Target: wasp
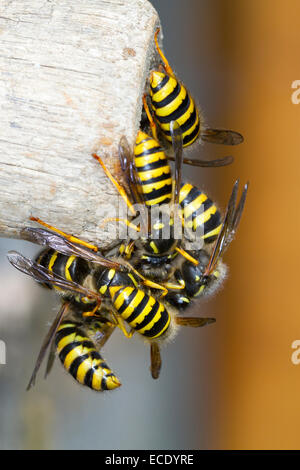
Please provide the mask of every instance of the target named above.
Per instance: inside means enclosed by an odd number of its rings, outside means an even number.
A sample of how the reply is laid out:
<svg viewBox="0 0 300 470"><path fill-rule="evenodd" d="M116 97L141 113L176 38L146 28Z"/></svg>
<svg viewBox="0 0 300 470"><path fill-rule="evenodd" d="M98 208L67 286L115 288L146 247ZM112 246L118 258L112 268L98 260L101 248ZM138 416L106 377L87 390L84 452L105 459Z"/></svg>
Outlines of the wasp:
<svg viewBox="0 0 300 470"><path fill-rule="evenodd" d="M97 320L89 316L99 308L99 300L90 296L91 292L86 291L87 295L83 295L84 292L67 291L60 286L59 278L70 282L72 289L76 288L81 291L80 286L93 287L92 270L89 261L74 255L67 256L52 248L47 248L38 255L36 262L36 273L32 273L29 262L27 260L27 273L31 272L37 281L38 274L46 277L45 281L50 280L46 278L47 271L40 272L42 268L48 269L48 274L53 282L42 282L44 286L55 290L62 295L67 302L62 302L62 310L67 309L60 324L57 329L49 357L46 375L50 372L53 355L56 350L65 369L80 383L89 387L94 390L99 391L114 389L121 385L119 380L107 365L99 352L113 331L111 324L107 319L108 313L104 316L97 315ZM37 234L41 240L47 233L34 232L34 241ZM61 241L58 237L55 244L52 236L52 242L57 247ZM30 382L29 389L34 382L36 372ZM19 255L18 266L23 262ZM26 237L31 232L27 230ZM12 258L10 253L10 262ZM50 232L47 236L51 236Z"/></svg>
<svg viewBox="0 0 300 470"><path fill-rule="evenodd" d="M99 253L92 251L93 246L83 241L84 247L77 244L80 240L75 237L64 234L68 239L60 234L53 233L47 230L27 227L22 231L21 236L25 239L43 245L47 245L35 261L30 260L18 253L13 251L9 252L8 257L11 264L22 272L32 277L43 286L55 289L62 297L62 305L44 341L27 388L28 390L34 385L37 373L48 348L51 344L53 357L53 345L63 320L76 317L80 319L91 316L100 308L101 299L95 291L91 274L91 260L95 266L101 265L108 268L119 267L118 263L106 259ZM89 350L84 349L87 333L80 333L86 329L83 323L82 328L77 331L81 336L80 344L75 345L74 338L66 337L70 354L67 364L63 361L65 366L76 379L81 383L89 384L94 389L101 390L105 388L104 384L106 377L110 372L109 368L103 368L101 363L105 364L98 351L98 344L94 344L90 339ZM103 327L98 329L103 338L102 345L110 335L109 322L102 320ZM118 380L109 375L108 387L113 388L118 385ZM85 382L85 376L90 377L94 374L96 379ZM81 367L80 372L76 370L75 364L84 363ZM49 356L47 370L52 369L49 365L52 361ZM78 322L73 324L75 329L79 328ZM102 375L103 381L96 383ZM57 351L62 343L57 344ZM70 358L74 360L74 364L70 362ZM92 357L98 360L93 362Z"/></svg>
<svg viewBox="0 0 300 470"><path fill-rule="evenodd" d="M126 170L126 164L124 164L124 159L133 161L133 165L139 186L139 192L143 194L144 203L148 207L155 205L169 204L172 200L173 183L172 172L169 160L173 160L177 161L178 155L172 156L166 154L164 150L156 139L148 134L140 130L135 141L133 159L130 155L129 145L124 138L121 141L122 150L119 155L123 155L122 168ZM218 167L228 165L233 162L233 157L228 156L209 161L197 159L183 158L181 163L203 167ZM186 187L181 194L180 204L186 192ZM148 109L147 102L144 107Z"/></svg>
<svg viewBox="0 0 300 470"><path fill-rule="evenodd" d="M244 209L249 183L246 183L243 190L238 205L237 202L237 197L239 181L236 180L231 193L220 232L212 250L206 245L202 249L191 252L192 256L199 262L196 265L187 260L183 261L180 267L176 269L174 275L177 280L182 286L183 290L179 292L170 290L166 296L166 301L169 302L179 310L183 310L189 306L192 300L205 297L214 294L219 287L221 286L227 275L227 266L222 262L222 257L228 247L234 238Z"/></svg>
<svg viewBox="0 0 300 470"><path fill-rule="evenodd" d="M182 317L170 306L166 307L165 303L152 294L153 289L166 290L157 284L146 279L126 262L105 258L97 247L53 227L38 219L31 217L51 230L27 227L22 232L22 238L48 247L33 261L16 252L9 252L8 259L13 266L42 284L55 289L63 299L63 304L43 343L32 375L27 388L29 389L34 385L37 373L48 348L54 349L53 340L64 366L78 382L98 391L115 388L121 384L105 363L99 353L99 349L107 340L115 328L119 327L127 338L131 338L135 332L150 344L151 355L151 373L154 378L158 377L161 365L160 345L177 333L179 325L198 327L214 322L214 318ZM92 324L92 331L100 333L102 339L99 346L91 338L91 328L87 328L86 319L100 317L100 323ZM67 335L63 321L70 321L68 315L72 316L75 312L81 323L71 321L71 335ZM131 330L127 331L126 324ZM48 364L53 361L49 358Z"/></svg>
<svg viewBox="0 0 300 470"><path fill-rule="evenodd" d="M190 146L198 139L206 142L227 145L236 145L243 142L243 138L240 133L230 130L214 129L205 127L204 120L201 111L195 103L194 99L181 81L178 80L161 49L158 43L158 35L161 28L157 28L154 38L156 49L162 61L160 69L152 71L149 78L150 90L149 95L155 122L151 119L152 135L157 139L157 125L162 135L167 142L172 143L172 138L170 126L172 121L176 121L180 126L182 134L184 147Z"/></svg>
<svg viewBox="0 0 300 470"><path fill-rule="evenodd" d="M171 122L171 132L175 158L175 176L173 180L167 157L157 141L139 130L133 155L128 144L122 137L119 150L121 165L131 191L131 195L134 202L141 201L148 210L166 203L171 205L174 200L179 204L182 223L192 233L200 229L202 244L200 249L189 251L184 250L182 246L187 240L175 240L172 231L174 220L172 216L167 217L165 223L161 219L153 219L151 236L133 242L129 240L121 244L120 249L121 254L132 260L132 264L146 277L162 283L169 290L164 300L178 309L182 310L189 306L192 300L213 294L222 285L227 273L227 267L222 260L222 256L233 239L240 221L244 207L248 189L248 182L244 187L239 203L237 205L237 197L239 181L235 181L224 218L223 218L215 203L204 193L190 183L181 183L182 149L183 148L181 131L178 124ZM94 155L100 162L110 180L115 184L121 195L125 193L125 189L114 180L99 156ZM170 224L170 237L166 240L161 236L164 223Z"/></svg>
<svg viewBox="0 0 300 470"><path fill-rule="evenodd" d="M134 258L133 263L143 275L158 282L163 282L166 288L175 288L182 289L181 285L167 282L174 272L174 261L179 254L195 264L199 263L183 247L185 241L180 232L178 237L175 232L176 228L175 219L177 214L180 219L179 224L184 228L195 234L201 232L201 239L204 244L210 244L215 241L221 229L222 223L222 216L216 205L205 193L189 183L181 183L182 164L186 162L202 165L202 160L188 160L183 157L183 146L182 135L180 127L176 122L171 122L171 131L175 165L175 177L173 178L168 157L156 139L141 131L137 135L134 151L131 150L126 138L122 136L119 146L119 155L121 166L131 194L115 179L99 156L95 154L92 155L101 165L105 173L123 198L132 215L131 219L121 220L131 229L136 231L140 230L135 218L137 213L133 205L138 204L144 208L147 216L146 228L143 235L133 240L129 237L120 247L120 254L128 259ZM219 166L219 159L209 162L204 162L209 166ZM222 165L231 163L231 159L227 157L221 161ZM119 221L120 219L106 219Z"/></svg>

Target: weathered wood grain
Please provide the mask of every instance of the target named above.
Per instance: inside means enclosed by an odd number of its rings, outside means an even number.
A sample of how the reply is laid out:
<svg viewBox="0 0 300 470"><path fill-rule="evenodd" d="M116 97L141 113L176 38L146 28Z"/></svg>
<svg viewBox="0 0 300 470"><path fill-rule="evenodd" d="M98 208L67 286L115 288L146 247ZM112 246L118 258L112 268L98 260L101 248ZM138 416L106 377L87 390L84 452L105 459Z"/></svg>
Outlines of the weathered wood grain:
<svg viewBox="0 0 300 470"><path fill-rule="evenodd" d="M27 220L32 215L39 217L60 228L83 238L105 244L107 236L99 225L105 215L111 214L117 203L117 194L90 153L97 151L103 157L115 176L120 175L117 153L118 140L124 133L132 145L138 128L142 107L142 96L151 61L155 60L153 37L155 29L159 21L156 12L147 0L21 0L2 0L0 7L0 195L0 236L19 238L20 229L33 223Z"/></svg>

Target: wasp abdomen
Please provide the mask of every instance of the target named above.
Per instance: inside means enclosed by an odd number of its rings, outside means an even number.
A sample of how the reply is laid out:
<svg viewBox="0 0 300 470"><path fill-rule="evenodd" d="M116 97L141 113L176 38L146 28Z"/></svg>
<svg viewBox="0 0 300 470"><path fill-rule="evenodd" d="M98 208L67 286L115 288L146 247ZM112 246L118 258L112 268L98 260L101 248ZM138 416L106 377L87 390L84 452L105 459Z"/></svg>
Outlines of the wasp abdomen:
<svg viewBox="0 0 300 470"><path fill-rule="evenodd" d="M179 202L182 208L182 213L185 227L190 228L192 231L201 230L201 237L205 243L211 243L217 238L222 226L221 221L222 217L220 212L212 200L203 192L191 184L186 183L181 185Z"/></svg>
<svg viewBox="0 0 300 470"><path fill-rule="evenodd" d="M163 304L140 289L129 286L121 287L111 287L110 292L113 304L118 313L129 325L132 328L145 337L153 339L163 336L167 331L170 325L170 315Z"/></svg>
<svg viewBox="0 0 300 470"><path fill-rule="evenodd" d="M146 205L150 206L158 204L167 203L171 202L172 192L172 184L171 169L163 150L157 141L146 134L146 133L139 131L136 141L134 152L136 169L141 183L141 191L143 194Z"/></svg>
<svg viewBox="0 0 300 470"><path fill-rule="evenodd" d="M70 322L64 321L60 326L56 334L55 342L60 359L64 367L79 383L97 391L111 390L120 386L121 384L118 379L108 366L97 350L94 344L84 332L81 328L82 324L74 322Z"/></svg>
<svg viewBox="0 0 300 470"><path fill-rule="evenodd" d="M90 273L89 263L83 259L73 255L69 256L64 255L50 248L42 251L36 259L37 263L48 269L49 271L62 277L69 281L73 281L79 284L82 284L87 275ZM57 290L58 288L54 286ZM49 285L46 286L50 287Z"/></svg>
<svg viewBox="0 0 300 470"><path fill-rule="evenodd" d="M200 132L200 122L199 113L194 101L184 86L174 77L169 76L162 72L152 71L150 78L150 90L151 104L160 128L168 141L172 142L170 131L170 121L176 121L180 125L182 132L183 146L191 145L197 138Z"/></svg>

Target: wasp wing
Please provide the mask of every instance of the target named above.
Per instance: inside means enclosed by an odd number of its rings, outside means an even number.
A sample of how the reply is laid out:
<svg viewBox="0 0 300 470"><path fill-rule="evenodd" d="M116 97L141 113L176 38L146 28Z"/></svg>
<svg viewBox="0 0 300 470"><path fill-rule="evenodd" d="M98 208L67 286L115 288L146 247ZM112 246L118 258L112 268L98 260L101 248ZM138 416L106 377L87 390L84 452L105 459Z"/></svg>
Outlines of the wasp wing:
<svg viewBox="0 0 300 470"><path fill-rule="evenodd" d="M228 229L230 225L230 221L231 221L234 215L237 194L238 188L239 180L236 180L234 184L230 198L227 207L224 219L223 220L222 226L217 239L207 267L205 271L204 276L212 272L215 266L223 251L224 244L228 233Z"/></svg>
<svg viewBox="0 0 300 470"><path fill-rule="evenodd" d="M46 368L44 376L45 380L49 374L51 371L55 360L56 354L56 347L54 339L53 339L51 344L47 362Z"/></svg>
<svg viewBox="0 0 300 470"><path fill-rule="evenodd" d="M242 213L244 209L249 183L247 182L244 187L238 205L236 204L237 198L237 188L236 190L234 206L234 210L229 211L231 212L230 216L228 220L228 225L226 233L221 250L223 254L228 245L232 242L241 219Z"/></svg>
<svg viewBox="0 0 300 470"><path fill-rule="evenodd" d="M201 133L201 139L206 142L218 144L229 145L236 145L241 144L244 140L243 136L239 133L231 130L214 129L206 128Z"/></svg>
<svg viewBox="0 0 300 470"><path fill-rule="evenodd" d="M241 197L233 218L232 225L231 229L233 233L235 233L237 229L240 222L241 217L244 209L246 198L249 186L249 182L247 182L244 187Z"/></svg>
<svg viewBox="0 0 300 470"><path fill-rule="evenodd" d="M134 156L132 150L131 150L126 137L122 136L120 140L119 147L119 157L122 170L124 173L129 187L131 192L132 200L136 203L141 204L145 208L147 207L145 198L141 188L142 188L142 183L139 177L137 169L135 165ZM140 211L141 222L144 227L145 233L150 233L151 229L149 217L147 215L145 211Z"/></svg>
<svg viewBox="0 0 300 470"><path fill-rule="evenodd" d="M99 253L96 253L83 246L77 244L70 241L61 235L55 233L45 229L39 228L25 227L27 228L22 229L21 234L22 238L28 241L41 245L47 246L67 256L77 256L86 260L110 269L120 269L120 264L106 258Z"/></svg>
<svg viewBox="0 0 300 470"><path fill-rule="evenodd" d="M216 322L216 319L212 317L183 317L179 316L174 318L177 324L181 326L198 327L202 327Z"/></svg>
<svg viewBox="0 0 300 470"><path fill-rule="evenodd" d="M168 160L175 161L175 177L175 181L181 180L182 163L194 166L203 167L219 167L226 166L232 163L234 159L232 156L228 156L213 160L205 160L195 159L183 158L182 153L183 151L182 134L181 128L176 121L171 121L170 126L170 132L172 139L172 143L174 154L174 156L169 155L167 156ZM177 172L180 176L176 176ZM230 132L229 130L225 132Z"/></svg>
<svg viewBox="0 0 300 470"><path fill-rule="evenodd" d="M53 340L58 329L64 317L67 313L69 308L70 302L65 302L60 309L56 317L51 326L51 327L44 340L37 359L33 372L26 390L29 390L33 386L34 386L38 370L39 370L48 348L50 344L52 344ZM49 364L49 360L47 368L48 370Z"/></svg>
<svg viewBox="0 0 300 470"><path fill-rule="evenodd" d="M158 379L160 372L162 363L159 345L155 342L152 342L150 348L150 357L151 363L150 368L151 374L153 379Z"/></svg>
<svg viewBox="0 0 300 470"><path fill-rule="evenodd" d="M138 176L134 160L134 156L127 139L125 136L122 136L119 143L119 158L122 170L124 174L131 193L132 198L135 203L145 204L145 202L142 191L139 189L141 186L141 182Z"/></svg>
<svg viewBox="0 0 300 470"><path fill-rule="evenodd" d="M248 189L249 183L245 184L240 200L236 207L239 180L236 180L234 184L230 198L227 207L225 215L222 226L214 247L210 260L206 269L204 275L207 275L212 272L217 262L222 255L233 239L240 221L241 217L244 207Z"/></svg>
<svg viewBox="0 0 300 470"><path fill-rule="evenodd" d="M100 305L101 301L101 296L97 293L90 290L72 281L68 281L59 275L53 273L44 267L15 251L10 251L7 255L9 262L17 269L25 274L30 276L38 282L43 283L49 283L54 285L64 290L80 294L84 296L93 298L99 302Z"/></svg>
<svg viewBox="0 0 300 470"><path fill-rule="evenodd" d="M186 164L193 166L200 167L221 167L229 165L234 162L234 158L231 156L226 156L213 160L209 160L191 159L183 158L183 163ZM175 161L175 157L168 155L167 158L169 160Z"/></svg>
<svg viewBox="0 0 300 470"><path fill-rule="evenodd" d="M178 206L179 200L181 181L182 170L183 158L183 144L181 127L179 125L176 121L170 121L170 131L172 140L172 144L174 153L175 165L175 184L173 198L173 203Z"/></svg>

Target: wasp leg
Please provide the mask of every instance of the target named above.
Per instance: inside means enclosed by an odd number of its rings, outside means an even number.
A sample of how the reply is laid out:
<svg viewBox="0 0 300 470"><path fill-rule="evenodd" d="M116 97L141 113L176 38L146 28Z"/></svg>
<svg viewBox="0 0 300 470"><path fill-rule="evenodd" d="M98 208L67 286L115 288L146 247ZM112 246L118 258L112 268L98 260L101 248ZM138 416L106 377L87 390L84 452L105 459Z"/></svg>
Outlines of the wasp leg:
<svg viewBox="0 0 300 470"><path fill-rule="evenodd" d="M149 121L152 134L153 138L158 141L157 128L152 115L149 109L146 98L146 95L143 95L143 105Z"/></svg>
<svg viewBox="0 0 300 470"><path fill-rule="evenodd" d="M169 282L165 282L164 284L163 282L163 287L167 288L165 289L177 290L181 290L185 288L185 284L183 285L176 283Z"/></svg>
<svg viewBox="0 0 300 470"><path fill-rule="evenodd" d="M168 289L175 290L181 290L185 289L186 285L186 284L181 273L179 269L177 269L174 274L175 278L177 282L176 284L168 281L165 283L162 285Z"/></svg>
<svg viewBox="0 0 300 470"><path fill-rule="evenodd" d="M150 369L153 379L158 379L160 372L162 363L159 345L156 342L152 342L150 348L150 354L151 364Z"/></svg>
<svg viewBox="0 0 300 470"><path fill-rule="evenodd" d="M167 287L164 286L166 285L161 285L145 278L142 279L144 285L150 288L158 289L163 291L162 296L166 295L168 292ZM141 276L140 273L139 275Z"/></svg>
<svg viewBox="0 0 300 470"><path fill-rule="evenodd" d="M90 317L94 316L96 317L98 316L96 312L99 310L100 303L97 303L97 304L94 308L93 310L84 312L82 315L84 317Z"/></svg>
<svg viewBox="0 0 300 470"><path fill-rule="evenodd" d="M138 277L141 279L142 283L143 284L148 287L164 291L166 296L167 292L167 290L163 285L156 283L146 278L135 269L128 261L124 260L119 263L122 264L123 264Z"/></svg>
<svg viewBox="0 0 300 470"><path fill-rule="evenodd" d="M96 154L92 154L93 158L95 158L100 164L106 175L110 180L117 190L125 202L127 206L134 216L136 215L136 212L128 197L127 193L125 189L120 183L111 173L105 165L101 158L97 155Z"/></svg>
<svg viewBox="0 0 300 470"><path fill-rule="evenodd" d="M34 221L47 228L48 228L54 232L59 234L61 235L68 240L77 244L79 244L97 252L99 248L95 245L90 244L72 235L65 233L53 226L48 224L40 219L32 216L31 218L30 216L30 220Z"/></svg>
<svg viewBox="0 0 300 470"><path fill-rule="evenodd" d="M135 332L135 330L131 329L129 333L126 329L126 327L123 319L120 315L113 313L112 314L113 318L115 321L115 325L120 328L121 332L122 331L126 338L131 338Z"/></svg>
<svg viewBox="0 0 300 470"><path fill-rule="evenodd" d="M131 240L123 243L123 245L119 253L127 259L130 259L134 250L135 244L135 240Z"/></svg>
<svg viewBox="0 0 300 470"><path fill-rule="evenodd" d="M157 29L154 36L155 45L158 53L160 57L163 62L165 71L166 73L174 78L175 78L175 75L168 61L162 51L158 43L158 39L157 38L160 31L160 28L157 28Z"/></svg>
<svg viewBox="0 0 300 470"><path fill-rule="evenodd" d="M29 383L27 387L27 391L35 384L36 376L39 369L49 346L51 345L57 331L63 319L69 310L70 302L67 302L62 305L45 338L42 345L31 377Z"/></svg>
<svg viewBox="0 0 300 470"><path fill-rule="evenodd" d="M119 222L123 222L125 224L130 228L131 228L137 232L140 232L140 228L134 224L132 223L127 219L115 217L113 218L105 218L101 223L101 228L107 223L113 221Z"/></svg>
<svg viewBox="0 0 300 470"><path fill-rule="evenodd" d="M200 263L197 260L187 253L184 249L177 247L174 249L179 253L185 258L192 263L197 266Z"/></svg>

